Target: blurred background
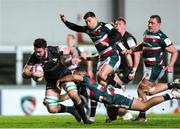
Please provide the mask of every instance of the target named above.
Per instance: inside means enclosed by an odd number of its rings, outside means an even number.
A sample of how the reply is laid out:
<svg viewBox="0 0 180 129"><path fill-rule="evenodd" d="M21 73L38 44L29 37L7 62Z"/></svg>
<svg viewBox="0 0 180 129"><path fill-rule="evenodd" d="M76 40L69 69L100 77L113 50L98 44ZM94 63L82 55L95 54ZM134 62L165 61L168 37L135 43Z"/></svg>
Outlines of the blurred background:
<svg viewBox="0 0 180 129"><path fill-rule="evenodd" d="M96 51L90 39L87 35L74 32L70 30L63 24L59 18L59 12L64 13L68 20L76 23L80 25L85 25L83 18L82 18L85 13L92 10L96 15L99 21L108 22L113 22L120 16L125 18L127 22L128 31L134 35L139 43L142 41L142 36L147 27L147 23L149 16L156 14L160 15L162 19L162 23L161 28L166 35L170 38L176 47L180 50L179 44L180 40L178 36L180 35L180 0L0 0L0 90L0 114L5 115L20 115L27 114L23 106L23 103L27 109L30 105L34 110L29 114L47 114L47 112L44 108L41 102L44 96L45 84L44 80L37 85L33 80L24 80L21 75L23 67L33 50L32 44L35 38L42 38L46 39L49 45L59 45L66 46L66 37L69 33L77 36L77 41L80 47L84 48L89 55L90 55ZM136 80L132 82L130 86L126 87L136 96L137 83L141 80L143 73L143 64L141 63L137 72ZM175 65L174 73L165 75L161 82L171 81L175 78L180 77L180 60L179 57ZM164 107L170 107L162 111L164 113L173 112L179 105L179 101L171 101ZM162 113L161 109L156 108L154 112L158 112ZM28 103L24 104L24 97ZM10 105L14 105L13 111ZM168 60L168 54L166 59Z"/></svg>

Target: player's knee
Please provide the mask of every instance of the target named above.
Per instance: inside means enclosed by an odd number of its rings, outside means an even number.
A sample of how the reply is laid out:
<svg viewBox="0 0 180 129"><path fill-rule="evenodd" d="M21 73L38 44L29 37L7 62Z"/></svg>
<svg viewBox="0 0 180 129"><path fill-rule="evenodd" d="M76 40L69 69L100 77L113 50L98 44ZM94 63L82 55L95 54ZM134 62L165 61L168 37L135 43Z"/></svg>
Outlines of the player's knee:
<svg viewBox="0 0 180 129"><path fill-rule="evenodd" d="M47 107L48 112L54 114L59 112L59 110L58 106L54 106L56 107L52 106L54 107L48 106Z"/></svg>
<svg viewBox="0 0 180 129"><path fill-rule="evenodd" d="M104 80L104 82L107 78L107 76L102 72L98 72L97 75L97 79L100 80Z"/></svg>

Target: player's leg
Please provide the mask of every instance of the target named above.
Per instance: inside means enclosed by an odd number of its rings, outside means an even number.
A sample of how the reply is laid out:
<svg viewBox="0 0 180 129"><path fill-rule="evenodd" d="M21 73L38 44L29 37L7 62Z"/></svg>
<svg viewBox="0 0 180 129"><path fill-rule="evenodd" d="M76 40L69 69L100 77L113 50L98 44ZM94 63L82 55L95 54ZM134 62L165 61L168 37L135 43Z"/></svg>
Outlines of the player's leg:
<svg viewBox="0 0 180 129"><path fill-rule="evenodd" d="M140 98L144 101L146 101L146 95L153 95L159 93L168 89L172 89L175 88L180 89L180 83L178 79L174 81L171 83L156 83L164 74L164 69L160 68L153 67L151 68L146 68L146 70L144 74L143 80L140 83L138 87L138 94L139 98ZM134 120L138 121L146 121L146 116L145 112L140 112L139 116Z"/></svg>
<svg viewBox="0 0 180 129"><path fill-rule="evenodd" d="M156 87L155 87L157 83L158 79L160 79L164 74L164 70L162 68L158 67L146 67L143 77L143 78L140 83L139 82L137 93L138 91L138 97L142 99L141 100L145 102L146 100L147 102L147 96L145 95L150 95L150 93L156 93L156 91L161 92L168 88L163 86L165 86L164 84L162 87L158 87L156 90ZM144 122L147 121L146 117L146 113L144 112L140 112L138 116L135 120L136 121Z"/></svg>
<svg viewBox="0 0 180 129"><path fill-rule="evenodd" d="M104 64L101 68L97 73L97 79L99 83L100 84L104 86L108 85L107 84L107 80L106 82L108 75L113 73L113 70L111 66L107 64Z"/></svg>
<svg viewBox="0 0 180 129"><path fill-rule="evenodd" d="M119 56L115 54L116 55L114 55L107 57L106 58L99 61L97 66L97 70L98 72L96 74L99 85L100 84L104 86L106 86L108 82L107 83L108 79L107 81L108 76L114 73L118 68L120 64L120 58Z"/></svg>
<svg viewBox="0 0 180 129"><path fill-rule="evenodd" d="M62 86L68 94L70 98L71 98L75 105L76 110L77 110L81 117L85 125L86 124L91 124L92 122L88 120L88 119L84 110L83 105L83 104L79 95L78 94L77 88L75 83L73 82L64 82L66 83L62 84Z"/></svg>
<svg viewBox="0 0 180 129"><path fill-rule="evenodd" d="M54 89L48 89L46 90L44 102L43 102L45 106L46 106L49 113L69 113L73 115L79 123L81 120L81 118L76 110L73 106L65 106L59 103L61 102L59 100L60 94L58 90L53 88Z"/></svg>
<svg viewBox="0 0 180 129"><path fill-rule="evenodd" d="M93 122L95 121L95 118L97 106L98 102L94 100L91 100L90 98L90 111L89 120Z"/></svg>
<svg viewBox="0 0 180 129"><path fill-rule="evenodd" d="M170 93L165 94L161 96L157 96L153 97L145 102L143 102L138 99L134 98L132 104L130 108L130 110L143 111L143 112L148 110L150 108L163 102L168 100L175 99L180 99L180 92L179 92L175 90Z"/></svg>
<svg viewBox="0 0 180 129"><path fill-rule="evenodd" d="M109 85L110 84L117 87L117 88L121 88L124 92L126 90L124 84L126 84L131 81L128 78L128 76L131 70L131 69L126 63L126 65L121 65L119 68L119 69L117 73L119 74L115 74L114 78L115 82L113 85L112 81L109 81ZM117 116L121 116L123 120L129 120L133 118L132 114L127 110L123 108L118 108L113 106L109 106L108 108L107 106L107 114L108 116L106 120L106 122L111 122L112 120L116 120L117 118ZM112 80L113 80L113 78L109 79ZM121 67L123 66L123 68ZM115 84L116 83L118 84Z"/></svg>

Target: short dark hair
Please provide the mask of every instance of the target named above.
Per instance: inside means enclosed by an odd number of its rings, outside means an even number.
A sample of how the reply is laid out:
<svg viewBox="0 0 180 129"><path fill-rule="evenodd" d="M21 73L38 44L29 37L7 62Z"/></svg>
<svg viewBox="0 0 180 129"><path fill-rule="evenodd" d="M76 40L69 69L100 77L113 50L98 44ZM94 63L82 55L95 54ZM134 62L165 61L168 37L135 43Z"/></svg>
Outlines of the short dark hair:
<svg viewBox="0 0 180 129"><path fill-rule="evenodd" d="M35 39L33 44L35 48L46 48L47 47L47 43L45 39L41 38L37 38L39 39Z"/></svg>
<svg viewBox="0 0 180 129"><path fill-rule="evenodd" d="M83 19L87 19L89 17L96 17L95 13L93 12L88 12L84 15Z"/></svg>
<svg viewBox="0 0 180 129"><path fill-rule="evenodd" d="M161 17L158 15L153 15L149 17L151 18L155 18L159 24L160 22L161 24Z"/></svg>
<svg viewBox="0 0 180 129"><path fill-rule="evenodd" d="M123 21L124 23L125 24L126 24L126 20L122 17L120 17L115 21Z"/></svg>

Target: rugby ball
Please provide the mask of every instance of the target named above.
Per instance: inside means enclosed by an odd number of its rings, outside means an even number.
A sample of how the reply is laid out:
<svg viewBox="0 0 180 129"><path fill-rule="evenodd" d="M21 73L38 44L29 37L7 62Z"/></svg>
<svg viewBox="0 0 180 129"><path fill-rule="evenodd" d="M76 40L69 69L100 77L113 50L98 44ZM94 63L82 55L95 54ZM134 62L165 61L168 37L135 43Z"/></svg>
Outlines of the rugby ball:
<svg viewBox="0 0 180 129"><path fill-rule="evenodd" d="M44 72L42 66L40 64L36 64L32 67L32 71L35 72L42 72L41 76L42 75L41 77L32 77L33 80L37 82L38 82L42 81L44 76Z"/></svg>

